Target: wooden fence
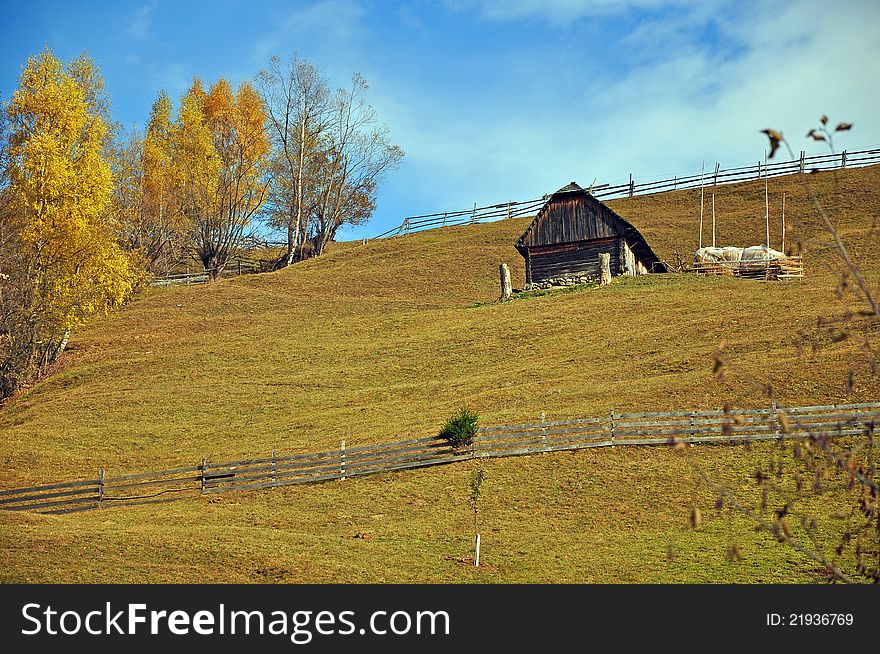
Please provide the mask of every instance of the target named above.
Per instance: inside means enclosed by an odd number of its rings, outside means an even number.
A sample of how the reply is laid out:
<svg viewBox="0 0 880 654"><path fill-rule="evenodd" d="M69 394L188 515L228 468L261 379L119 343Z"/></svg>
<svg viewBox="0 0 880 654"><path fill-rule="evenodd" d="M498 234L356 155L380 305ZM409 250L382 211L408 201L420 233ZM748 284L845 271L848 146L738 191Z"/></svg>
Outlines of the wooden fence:
<svg viewBox="0 0 880 654"><path fill-rule="evenodd" d="M720 275L727 275L767 280L783 280L804 277L803 260L801 256L790 256L785 258L766 260L738 261L698 261L691 264L691 270L699 274Z"/></svg>
<svg viewBox="0 0 880 654"><path fill-rule="evenodd" d="M221 272L221 277L240 276L238 275L266 272L273 269L274 262L263 259L251 259L243 257L233 257ZM190 271L158 277L153 280L152 285L157 286L186 285L206 283L209 279L207 271L203 269L191 272Z"/></svg>
<svg viewBox="0 0 880 654"><path fill-rule="evenodd" d="M592 186L592 196L601 199L610 199L685 189L699 188L702 184L707 187L804 172L809 173L835 169L861 167L880 163L880 149L868 149L856 151L807 156L803 150L797 160L776 162L766 164L760 161L754 164L726 169L722 169L717 162L709 172L652 181L636 182L631 173L628 182L616 185L602 184ZM507 218L535 215L550 195L539 198L520 202L510 202L462 210L428 214L404 218L401 224L373 238L377 239L408 234L434 228L456 225L490 222Z"/></svg>
<svg viewBox="0 0 880 654"><path fill-rule="evenodd" d="M60 514L115 506L167 502L185 495L193 496L313 483L379 473L444 464L471 459L510 456L591 448L639 445L667 445L679 441L692 444L727 443L785 438L806 438L820 433L835 436L857 436L871 432L880 420L880 402L872 403L785 408L781 407L728 411L717 410L682 412L609 413L603 417L529 423L481 428L471 444L458 450L436 436L375 445L347 447L343 440L340 448L316 453L277 456L213 463L203 459L195 466L108 477L102 467L96 479L60 483L0 491L0 509Z"/></svg>

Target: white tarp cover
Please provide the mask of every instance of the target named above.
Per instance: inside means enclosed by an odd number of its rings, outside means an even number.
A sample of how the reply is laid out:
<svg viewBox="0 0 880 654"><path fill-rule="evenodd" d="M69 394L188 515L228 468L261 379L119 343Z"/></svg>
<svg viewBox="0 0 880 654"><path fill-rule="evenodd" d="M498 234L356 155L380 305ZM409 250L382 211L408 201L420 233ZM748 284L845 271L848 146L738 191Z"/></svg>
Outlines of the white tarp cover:
<svg viewBox="0 0 880 654"><path fill-rule="evenodd" d="M782 252L762 245L744 248L732 247L706 247L700 248L695 252L694 259L695 262L727 262L750 261L763 261L783 259L787 256Z"/></svg>

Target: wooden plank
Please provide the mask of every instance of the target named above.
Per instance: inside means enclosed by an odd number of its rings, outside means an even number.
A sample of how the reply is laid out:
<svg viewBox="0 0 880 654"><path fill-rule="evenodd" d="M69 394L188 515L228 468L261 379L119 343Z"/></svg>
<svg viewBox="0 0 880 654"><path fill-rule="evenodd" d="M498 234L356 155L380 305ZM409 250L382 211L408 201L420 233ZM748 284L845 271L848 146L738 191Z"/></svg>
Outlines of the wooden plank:
<svg viewBox="0 0 880 654"><path fill-rule="evenodd" d="M26 502L34 500L41 500L66 496L79 495L97 492L95 488L91 487L87 488L56 492L40 494L33 494L22 496L0 498L0 505L5 504Z"/></svg>
<svg viewBox="0 0 880 654"><path fill-rule="evenodd" d="M333 463L338 464L338 452L337 456L331 457L322 456L285 463L277 463L273 466L271 458L267 464L251 467L245 467L213 468L211 474L206 474L204 479L209 480L218 479L233 475L245 475L251 473L258 473L273 469L287 471L308 470L319 465ZM278 458L277 461L284 461L284 458Z"/></svg>
<svg viewBox="0 0 880 654"><path fill-rule="evenodd" d="M459 461L469 460L473 457L469 452L468 454L456 455L424 460L419 462L399 464L372 470L361 471L357 474L362 476L364 475L401 470L447 464Z"/></svg>
<svg viewBox="0 0 880 654"><path fill-rule="evenodd" d="M330 465L314 466L307 468L297 468L289 470L281 470L280 465L274 474L277 479L311 475L333 470L339 471L338 460ZM272 478L272 471L269 470L258 474L251 474L235 475L228 477L210 479L206 479L206 487L215 487L239 483L243 480L267 478Z"/></svg>
<svg viewBox="0 0 880 654"><path fill-rule="evenodd" d="M590 418L567 420L553 421L521 424L481 427L478 431L478 434L525 430L533 428L538 429L545 427L566 426L570 425L603 424L607 422L607 418Z"/></svg>
<svg viewBox="0 0 880 654"><path fill-rule="evenodd" d="M154 480L136 481L121 484L106 482L104 485L105 491L145 487L157 485L163 485L168 484L196 482L200 481L202 477L200 475L189 477L181 477L167 478Z"/></svg>
<svg viewBox="0 0 880 654"><path fill-rule="evenodd" d="M607 426L597 426L592 428L578 427L566 429L562 428L542 430L533 430L517 432L511 432L494 436L481 435L474 439L474 443L502 442L500 441L513 440L520 438L525 438L543 434L548 436L552 435L569 434L599 434L607 432Z"/></svg>
<svg viewBox="0 0 880 654"><path fill-rule="evenodd" d="M400 441L389 443L384 443L360 446L345 449L347 453L356 453L371 450L389 449L398 446L402 446L415 445L423 443L428 443L434 441L443 443L443 441L436 436L428 437Z"/></svg>
<svg viewBox="0 0 880 654"><path fill-rule="evenodd" d="M386 465L406 461L411 462L425 460L442 456L446 452L431 452L419 455L415 453L396 457L379 457L369 460L363 460L353 463L346 460L346 469L353 471L377 464Z"/></svg>
<svg viewBox="0 0 880 654"><path fill-rule="evenodd" d="M661 437L680 434L695 433L712 433L721 432L722 430L714 427L694 428L684 425L679 429L674 428L654 429L615 429L615 434L616 438L631 436L643 436L647 434L653 435ZM745 433L770 431L770 425L742 425L730 424L731 431L735 433Z"/></svg>
<svg viewBox="0 0 880 654"><path fill-rule="evenodd" d="M280 479L273 485L277 487L310 483L339 479L342 474L338 471L332 474L320 476L304 478L281 480ZM206 489L205 494L212 494L236 491L254 490L273 487L272 481L265 483L225 486Z"/></svg>
<svg viewBox="0 0 880 654"><path fill-rule="evenodd" d="M195 472L200 470L199 466L190 466L179 468L145 472L113 477L104 480L105 485L124 481L169 475L180 474L190 472Z"/></svg>
<svg viewBox="0 0 880 654"><path fill-rule="evenodd" d="M52 490L64 488L68 488L82 486L97 486L99 480L93 480L68 482L53 484L4 490L0 491L0 496L29 492L39 492L45 490Z"/></svg>
<svg viewBox="0 0 880 654"><path fill-rule="evenodd" d="M346 456L347 460L356 460L387 455L393 455L413 451L430 452L439 450L449 446L448 442L444 441L439 441L434 444L426 444L424 443L408 447L396 447L389 449L379 449L367 451L361 451L356 454L349 456L346 448Z"/></svg>
<svg viewBox="0 0 880 654"><path fill-rule="evenodd" d="M239 466L255 465L258 464L269 463L273 460L270 456L269 458L258 458L234 461L211 463L206 462L204 470L219 468L225 468ZM201 466L196 466L196 470L201 470Z"/></svg>

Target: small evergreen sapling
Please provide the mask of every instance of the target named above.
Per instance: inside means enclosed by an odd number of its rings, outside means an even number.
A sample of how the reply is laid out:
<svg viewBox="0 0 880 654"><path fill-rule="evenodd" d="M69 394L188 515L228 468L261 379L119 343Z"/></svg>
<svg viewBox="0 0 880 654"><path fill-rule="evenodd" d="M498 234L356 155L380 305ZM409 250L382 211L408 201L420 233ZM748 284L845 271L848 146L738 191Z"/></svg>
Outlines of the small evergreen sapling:
<svg viewBox="0 0 880 654"><path fill-rule="evenodd" d="M477 432L478 419L478 415L470 410L466 407L462 407L451 417L445 423L439 434L440 438L447 440L454 448L465 446L471 444Z"/></svg>

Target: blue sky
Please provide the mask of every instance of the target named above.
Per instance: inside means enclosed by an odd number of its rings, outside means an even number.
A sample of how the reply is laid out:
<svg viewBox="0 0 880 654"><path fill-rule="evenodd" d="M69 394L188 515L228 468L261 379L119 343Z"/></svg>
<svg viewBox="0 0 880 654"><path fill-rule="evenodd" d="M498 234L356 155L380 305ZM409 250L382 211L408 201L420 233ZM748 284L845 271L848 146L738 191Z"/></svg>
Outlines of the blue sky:
<svg viewBox="0 0 880 654"><path fill-rule="evenodd" d="M621 0L464 0L396 2L349 0L275 1L15 2L3 1L0 23L0 95L8 100L24 62L47 45L65 60L87 50L104 72L114 118L124 125L143 125L159 88L178 98L195 74L208 81L222 75L233 81L251 79L273 54L286 58L296 52L317 64L335 85L343 85L354 71L362 73L371 85L370 99L407 157L381 188L377 212L370 224L341 236L367 237L400 223L404 216L538 197L576 179L579 183L625 181L631 171L639 180L699 171L701 160L732 166L761 159L767 142L759 130L770 126L782 130L796 148L819 153L823 148L802 138L823 113L856 126L837 140L838 149L880 145L880 3L870 0L781 2Z"/></svg>

